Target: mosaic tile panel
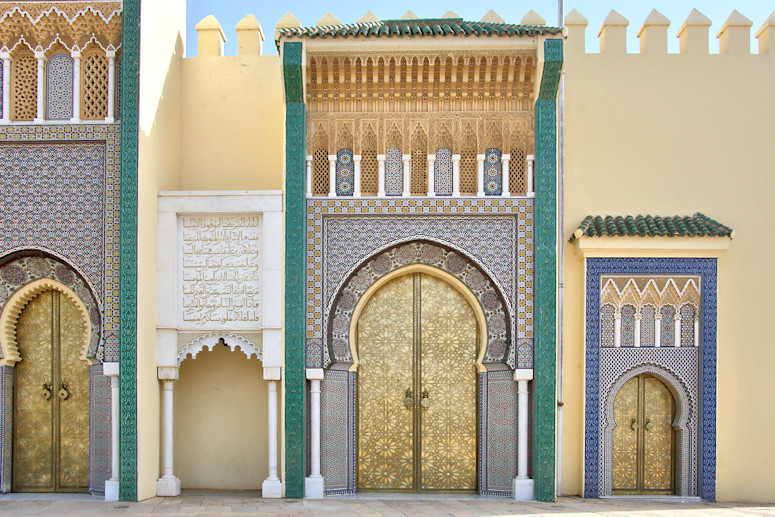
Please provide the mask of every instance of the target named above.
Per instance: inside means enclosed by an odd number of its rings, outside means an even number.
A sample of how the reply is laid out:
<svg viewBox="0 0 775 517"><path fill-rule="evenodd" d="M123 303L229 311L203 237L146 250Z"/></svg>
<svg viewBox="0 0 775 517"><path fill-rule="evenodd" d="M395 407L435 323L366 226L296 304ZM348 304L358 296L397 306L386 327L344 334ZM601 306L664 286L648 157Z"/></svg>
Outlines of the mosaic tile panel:
<svg viewBox="0 0 775 517"><path fill-rule="evenodd" d="M425 264L445 271L459 280L470 289L478 301L487 321L487 338L484 362L495 362L502 361L509 350L512 332L509 323L513 321L505 307L504 300L486 273L461 254L430 242L414 241L386 250L367 262L352 275L339 292L338 298L329 314L326 337L331 345L330 355L336 361L352 362L349 332L353 313L359 301L367 289L380 278L391 272L411 264Z"/></svg>
<svg viewBox="0 0 775 517"><path fill-rule="evenodd" d="M324 313L327 319L334 301L334 294L340 291L345 280L367 259L390 247L409 240L428 239L465 254L490 277L505 297L512 320L513 335L517 338L532 339L533 329L533 199L407 199L307 200L307 304L306 335L308 340L319 339L325 365L330 360L325 332ZM324 364L307 362L307 366L320 368ZM515 364L516 358L510 358L510 364Z"/></svg>
<svg viewBox="0 0 775 517"><path fill-rule="evenodd" d="M480 375L480 421L486 424L481 426L480 449L480 493L484 495L507 496L512 495L513 481L517 473L517 384L513 379L512 370L486 372Z"/></svg>
<svg viewBox="0 0 775 517"><path fill-rule="evenodd" d="M111 477L111 398L110 379L102 374L103 368L101 363L90 366L90 397L89 401L90 409L89 419L90 453L90 493L104 495L105 481Z"/></svg>
<svg viewBox="0 0 775 517"><path fill-rule="evenodd" d="M70 55L64 54L57 54L48 59L46 66L46 120L69 120L73 114L73 59Z"/></svg>
<svg viewBox="0 0 775 517"><path fill-rule="evenodd" d="M7 493L11 491L12 442L13 388L13 368L9 366L1 366L0 371L0 417L0 493Z"/></svg>
<svg viewBox="0 0 775 517"><path fill-rule="evenodd" d="M336 172L336 183L335 187L337 196L352 196L354 192L354 173L353 150L345 148L338 151L336 157L337 157L335 166Z"/></svg>
<svg viewBox="0 0 775 517"><path fill-rule="evenodd" d="M675 308L670 305L665 305L660 308L661 322L661 334L660 343L662 347L675 346Z"/></svg>
<svg viewBox="0 0 775 517"><path fill-rule="evenodd" d="M641 334L640 347L655 347L655 314L656 312L654 307L650 305L644 305L641 309Z"/></svg>
<svg viewBox="0 0 775 517"><path fill-rule="evenodd" d="M601 308L601 346L606 347L614 347L615 343L615 309L613 305L607 304Z"/></svg>
<svg viewBox="0 0 775 517"><path fill-rule="evenodd" d="M453 192L453 170L452 151L447 148L441 148L436 150L434 165L434 191L437 196L451 196Z"/></svg>
<svg viewBox="0 0 775 517"><path fill-rule="evenodd" d="M503 180L503 174L501 158L502 154L500 150L496 148L488 148L485 152L483 185L485 195L492 196L498 196L502 194Z"/></svg>
<svg viewBox="0 0 775 517"><path fill-rule="evenodd" d="M689 304L686 304L681 307L680 314L681 322L680 320L681 330L681 346L694 346L695 339L694 332L695 310L693 306Z"/></svg>
<svg viewBox="0 0 775 517"><path fill-rule="evenodd" d="M711 501L715 499L716 433L716 259L605 258L587 260L586 290L586 394L585 417L585 497L605 496L611 481L606 479L606 468L605 404L615 396L610 387L624 377L621 372L637 373L640 368L677 379L674 385L675 393L682 397L676 386L685 386L685 399L696 417L693 425L688 414L686 423L687 445L690 450L693 442L695 449L682 455L680 475L685 481L685 491ZM702 288L701 297L702 332L700 348L602 348L600 329L600 274L700 275ZM648 326L642 320L642 329Z"/></svg>
<svg viewBox="0 0 775 517"><path fill-rule="evenodd" d="M325 491L327 495L353 492L355 487L355 383L355 374L341 369L327 369L321 385L321 473L325 481Z"/></svg>
<svg viewBox="0 0 775 517"><path fill-rule="evenodd" d="M401 196L403 191L403 159L401 150L394 148L390 148L386 154L384 167L385 169L385 194L388 196Z"/></svg>
<svg viewBox="0 0 775 517"><path fill-rule="evenodd" d="M621 322L620 320L621 338L620 345L623 347L633 347L635 344L635 307L631 305L623 305L621 311Z"/></svg>

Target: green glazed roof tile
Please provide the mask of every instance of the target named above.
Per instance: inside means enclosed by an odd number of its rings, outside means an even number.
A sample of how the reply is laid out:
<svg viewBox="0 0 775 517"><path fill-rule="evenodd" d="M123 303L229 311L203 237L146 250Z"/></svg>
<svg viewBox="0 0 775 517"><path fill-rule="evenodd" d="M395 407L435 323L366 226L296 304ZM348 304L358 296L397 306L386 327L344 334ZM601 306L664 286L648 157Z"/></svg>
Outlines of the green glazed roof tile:
<svg viewBox="0 0 775 517"><path fill-rule="evenodd" d="M279 29L279 34L288 38L301 37L317 38L378 37L428 37L452 35L462 35L467 36L472 34L489 36L512 37L531 37L543 35L558 35L562 33L562 28L554 27L466 21L461 18L455 19L423 19L401 20L384 20L377 22L370 22L318 27L286 28Z"/></svg>
<svg viewBox="0 0 775 517"><path fill-rule="evenodd" d="M698 212L691 216L661 216L643 215L611 216L589 215L582 222L569 240L573 242L583 236L591 237L600 236L616 237L621 236L632 236L647 237L666 236L670 237L681 236L697 237L710 236L733 237L733 230L701 213Z"/></svg>

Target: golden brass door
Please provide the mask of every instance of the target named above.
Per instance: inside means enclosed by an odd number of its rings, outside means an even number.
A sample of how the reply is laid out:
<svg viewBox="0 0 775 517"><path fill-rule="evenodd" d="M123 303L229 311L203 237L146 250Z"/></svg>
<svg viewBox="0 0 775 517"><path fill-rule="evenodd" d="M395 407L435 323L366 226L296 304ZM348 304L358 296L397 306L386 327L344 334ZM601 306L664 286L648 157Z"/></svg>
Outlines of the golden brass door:
<svg viewBox="0 0 775 517"><path fill-rule="evenodd" d="M56 291L48 291L39 295L27 304L17 323L17 340L21 358L14 371L14 400L12 490L19 492L74 492L87 491L89 483L89 386L88 367L80 357L82 330L81 316L75 304Z"/></svg>
<svg viewBox="0 0 775 517"><path fill-rule="evenodd" d="M617 424L613 432L612 471L612 493L617 494L674 494L674 433L672 425L675 412L675 406L672 394L660 380L647 374L642 374L627 381L617 394L614 404L614 417Z"/></svg>
<svg viewBox="0 0 775 517"><path fill-rule="evenodd" d="M476 489L476 379L475 370L477 325L473 310L463 296L446 282L430 275L417 273L396 278L385 285L371 298L360 316L357 333L359 358L358 395L358 490L421 491L463 491Z"/></svg>

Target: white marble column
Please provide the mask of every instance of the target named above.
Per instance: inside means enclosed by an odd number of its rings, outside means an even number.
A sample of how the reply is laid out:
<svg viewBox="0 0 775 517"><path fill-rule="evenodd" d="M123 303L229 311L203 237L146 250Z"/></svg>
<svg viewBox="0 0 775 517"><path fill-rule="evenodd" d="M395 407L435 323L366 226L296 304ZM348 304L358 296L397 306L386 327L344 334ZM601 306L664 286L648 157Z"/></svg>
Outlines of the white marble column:
<svg viewBox="0 0 775 517"><path fill-rule="evenodd" d="M641 347L641 313L637 312L635 315L635 324L634 347Z"/></svg>
<svg viewBox="0 0 775 517"><path fill-rule="evenodd" d="M11 61L9 52L0 52L0 59L2 59L3 72L2 87L2 119L0 122L6 124L10 122L10 65Z"/></svg>
<svg viewBox="0 0 775 517"><path fill-rule="evenodd" d="M618 311L615 315L615 326L614 330L615 338L614 347L621 347L621 315Z"/></svg>
<svg viewBox="0 0 775 517"><path fill-rule="evenodd" d="M268 477L262 482L262 498L282 498L282 483L278 476L278 401L277 390L282 370L278 367L264 367L264 378L268 383L268 413L267 417L268 427Z"/></svg>
<svg viewBox="0 0 775 517"><path fill-rule="evenodd" d="M453 168L453 188L452 197L460 197L460 168L461 154L452 154Z"/></svg>
<svg viewBox="0 0 775 517"><path fill-rule="evenodd" d="M354 169L354 197L361 197L361 163L362 155L353 155Z"/></svg>
<svg viewBox="0 0 775 517"><path fill-rule="evenodd" d="M320 418L320 396L321 386L320 384L323 379L323 369L307 369L306 372L307 379L310 380L310 437L311 441L310 448L310 476L305 479L305 498L322 498L324 495L324 480L321 474L320 467L320 427L321 423Z"/></svg>
<svg viewBox="0 0 775 517"><path fill-rule="evenodd" d="M105 483L105 501L119 501L119 362L105 362L103 365L103 375L109 377L111 390L111 477Z"/></svg>
<svg viewBox="0 0 775 517"><path fill-rule="evenodd" d="M313 160L313 156L306 156L306 197L312 197L313 195L312 167Z"/></svg>
<svg viewBox="0 0 775 517"><path fill-rule="evenodd" d="M329 192L328 197L336 197L336 155L328 155L329 163Z"/></svg>
<svg viewBox="0 0 775 517"><path fill-rule="evenodd" d="M517 500L532 500L534 497L534 481L528 477L528 416L529 412L528 403L528 382L533 380L533 369L516 369L514 372L514 378L518 385L518 439L517 476L513 481L513 497Z"/></svg>
<svg viewBox="0 0 775 517"><path fill-rule="evenodd" d="M81 74L80 72L81 52L77 50L73 50L70 55L73 59L73 113L70 122L73 123L80 123L80 93L81 83L80 78Z"/></svg>
<svg viewBox="0 0 775 517"><path fill-rule="evenodd" d="M428 172L427 176L428 178L428 197L435 197L435 172L434 168L435 160L435 154L427 154Z"/></svg>
<svg viewBox="0 0 775 517"><path fill-rule="evenodd" d="M402 156L403 162L403 188L402 197L411 197L411 154L405 154Z"/></svg>
<svg viewBox="0 0 775 517"><path fill-rule="evenodd" d="M526 196L531 197L535 197L534 186L534 155L527 155L527 175Z"/></svg>
<svg viewBox="0 0 775 517"><path fill-rule="evenodd" d="M115 50L109 50L105 53L108 59L108 88L107 111L107 115L105 119L105 123L113 123L115 120L114 114L115 98L115 76L116 72L115 67Z"/></svg>
<svg viewBox="0 0 775 517"><path fill-rule="evenodd" d="M45 92L45 53L41 50L36 50L34 54L37 61L37 107L36 116L34 120L35 123L43 123L45 120L44 108Z"/></svg>
<svg viewBox="0 0 775 517"><path fill-rule="evenodd" d="M674 316L674 347L681 347L681 323L680 308L676 308L676 312Z"/></svg>
<svg viewBox="0 0 775 517"><path fill-rule="evenodd" d="M484 167L485 155L480 153L477 157L477 161L478 165L477 170L477 196L480 197L484 196Z"/></svg>
<svg viewBox="0 0 775 517"><path fill-rule="evenodd" d="M502 179L502 196L506 197L510 196L509 177L509 170L510 154L506 153L507 154L502 154L501 161L502 159L502 172L503 170Z"/></svg>
<svg viewBox="0 0 775 517"><path fill-rule="evenodd" d="M378 197L386 197L385 188L385 163L386 155L382 154L377 155L378 165Z"/></svg>
<svg viewBox="0 0 775 517"><path fill-rule="evenodd" d="M655 347L661 347L661 316L658 312L655 316L654 325Z"/></svg>
<svg viewBox="0 0 775 517"><path fill-rule="evenodd" d="M161 445L162 457L162 476L156 480L156 496L176 496L180 494L181 481L173 473L173 432L174 428L173 415L173 384L178 378L178 367L158 367L158 376L162 383L162 441Z"/></svg>

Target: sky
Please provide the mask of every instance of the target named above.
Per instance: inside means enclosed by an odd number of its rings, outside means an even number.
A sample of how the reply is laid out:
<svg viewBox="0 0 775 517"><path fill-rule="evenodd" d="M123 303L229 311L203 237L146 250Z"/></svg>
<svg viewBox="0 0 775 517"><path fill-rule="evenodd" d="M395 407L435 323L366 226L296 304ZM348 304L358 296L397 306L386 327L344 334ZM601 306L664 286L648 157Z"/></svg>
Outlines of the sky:
<svg viewBox="0 0 775 517"><path fill-rule="evenodd" d="M518 23L531 8L539 13L551 25L558 25L558 0L533 0L526 2L511 0L487 0L483 1L457 0L391 0L386 4L382 2L369 3L362 0L331 0L324 2L317 0L187 0L186 56L196 56L196 24L208 15L213 14L219 21L226 37L225 55L237 55L237 37L234 27L246 14L254 14L259 21L265 36L263 54L277 54L274 38L275 24L288 10L305 26L314 26L318 19L329 11L344 23L354 23L369 9L381 19L398 19L410 9L421 18L439 18L448 10L452 10L465 20L478 21L492 8L508 23ZM629 53L638 53L639 43L636 35L651 10L655 8L672 21L668 31L668 52L677 53L679 48L676 33L694 7L711 19L713 24L710 28L710 53L719 53L719 44L716 35L734 8L753 21L751 32L751 52L758 53L758 42L753 36L775 10L775 0L738 0L728 1L714 0L564 0L564 15L575 8L589 20L586 35L587 52L599 52L598 32L610 10L614 9L629 20L627 44Z"/></svg>

